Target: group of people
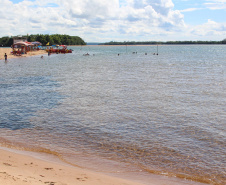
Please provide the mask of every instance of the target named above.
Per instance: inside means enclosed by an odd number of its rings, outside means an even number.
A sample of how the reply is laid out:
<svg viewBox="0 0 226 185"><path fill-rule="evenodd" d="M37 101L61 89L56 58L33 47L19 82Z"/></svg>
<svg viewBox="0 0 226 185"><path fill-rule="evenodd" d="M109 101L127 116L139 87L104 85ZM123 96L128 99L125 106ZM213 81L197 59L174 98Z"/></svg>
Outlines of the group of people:
<svg viewBox="0 0 226 185"><path fill-rule="evenodd" d="M6 62L7 60L7 56L6 52L4 56L5 60ZM85 54L82 55L86 56L89 56L89 53ZM137 54L137 52L133 52L133 54ZM158 55L158 52L157 54L153 53L153 55ZM50 52L48 52L48 57L50 54ZM144 54L147 55L147 53ZM43 56L40 57L43 58ZM119 53L118 56L120 55Z"/></svg>

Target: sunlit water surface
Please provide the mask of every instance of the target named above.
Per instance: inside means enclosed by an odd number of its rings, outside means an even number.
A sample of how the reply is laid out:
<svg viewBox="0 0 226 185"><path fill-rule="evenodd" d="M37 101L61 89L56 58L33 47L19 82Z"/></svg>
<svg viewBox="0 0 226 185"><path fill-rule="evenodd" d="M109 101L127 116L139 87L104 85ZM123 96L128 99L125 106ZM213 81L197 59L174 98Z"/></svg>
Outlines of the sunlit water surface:
<svg viewBox="0 0 226 185"><path fill-rule="evenodd" d="M226 46L221 45L217 46L213 45L203 46L158 46L159 56L152 54L157 52L157 46L102 46L70 47L74 50L72 54L46 56L42 59L38 56L28 58L12 59L7 62L0 61L0 141L1 145L7 145L55 154L59 156L66 161L76 165L110 173L137 172L148 174L157 174L185 178L190 180L221 185L226 183L225 171L226 157L226 79L225 75L226 65ZM82 56L88 52L91 56Z"/></svg>

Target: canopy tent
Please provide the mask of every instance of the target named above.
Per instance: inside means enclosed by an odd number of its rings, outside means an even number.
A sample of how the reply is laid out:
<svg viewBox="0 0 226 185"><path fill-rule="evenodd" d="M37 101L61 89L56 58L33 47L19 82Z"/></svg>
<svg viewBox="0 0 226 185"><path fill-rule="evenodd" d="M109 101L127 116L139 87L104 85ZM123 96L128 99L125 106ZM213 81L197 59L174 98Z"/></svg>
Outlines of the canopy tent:
<svg viewBox="0 0 226 185"><path fill-rule="evenodd" d="M33 48L31 47L35 46L31 43L29 42L18 42L12 45L13 53L14 54L26 54L27 52L32 50ZM18 48L17 52L16 50L15 52L15 48Z"/></svg>
<svg viewBox="0 0 226 185"><path fill-rule="evenodd" d="M18 42L12 45L15 46L28 46L33 45L26 42Z"/></svg>
<svg viewBox="0 0 226 185"><path fill-rule="evenodd" d="M37 41L35 41L30 43L34 44L32 45L39 46L43 44Z"/></svg>
<svg viewBox="0 0 226 185"><path fill-rule="evenodd" d="M30 42L25 42L30 45L35 45Z"/></svg>

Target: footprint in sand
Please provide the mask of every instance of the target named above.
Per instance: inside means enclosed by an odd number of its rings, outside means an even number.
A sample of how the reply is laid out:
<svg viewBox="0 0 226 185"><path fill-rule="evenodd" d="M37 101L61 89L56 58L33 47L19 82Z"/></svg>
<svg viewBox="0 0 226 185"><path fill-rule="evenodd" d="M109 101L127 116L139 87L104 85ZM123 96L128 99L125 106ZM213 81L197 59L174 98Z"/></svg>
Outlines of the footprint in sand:
<svg viewBox="0 0 226 185"><path fill-rule="evenodd" d="M45 170L53 170L53 168L45 168Z"/></svg>
<svg viewBox="0 0 226 185"><path fill-rule="evenodd" d="M85 177L83 178L77 178L77 180L81 181L85 181L89 178Z"/></svg>
<svg viewBox="0 0 226 185"><path fill-rule="evenodd" d="M12 166L12 164L6 163L2 163L7 166Z"/></svg>
<svg viewBox="0 0 226 185"><path fill-rule="evenodd" d="M46 184L51 185L55 185L56 182L43 182Z"/></svg>

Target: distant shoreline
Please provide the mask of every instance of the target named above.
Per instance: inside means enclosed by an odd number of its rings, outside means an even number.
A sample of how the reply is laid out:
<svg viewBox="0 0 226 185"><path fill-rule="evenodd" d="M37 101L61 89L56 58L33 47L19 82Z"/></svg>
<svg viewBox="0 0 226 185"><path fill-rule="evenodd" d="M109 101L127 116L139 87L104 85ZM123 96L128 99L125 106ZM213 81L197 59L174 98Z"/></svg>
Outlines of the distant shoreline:
<svg viewBox="0 0 226 185"><path fill-rule="evenodd" d="M176 46L174 45L178 46L182 45L181 46L187 45L185 46L194 45L226 45L226 44L218 43L220 44L202 44L204 43L200 44L168 44L162 43L148 44L127 44L124 43L120 44L99 44L99 46L119 46L123 45L127 46L125 45L130 46L149 46L162 45L171 46L169 45Z"/></svg>
<svg viewBox="0 0 226 185"><path fill-rule="evenodd" d="M187 40L183 41L128 41L120 42L114 41L102 43L99 44L102 45L217 45L226 44L226 39L225 39L221 41L185 41Z"/></svg>
<svg viewBox="0 0 226 185"><path fill-rule="evenodd" d="M209 45L218 46L224 45L226 46L225 44L153 44L147 45L143 44L143 45L142 44L134 45L128 45L124 44L118 45L106 45L102 44L96 45L87 45L89 44L81 46L77 45L69 45L70 48L70 46L75 47L93 47L97 46L106 47L113 46L115 47L120 46L158 46L156 45L161 46L211 46Z"/></svg>

